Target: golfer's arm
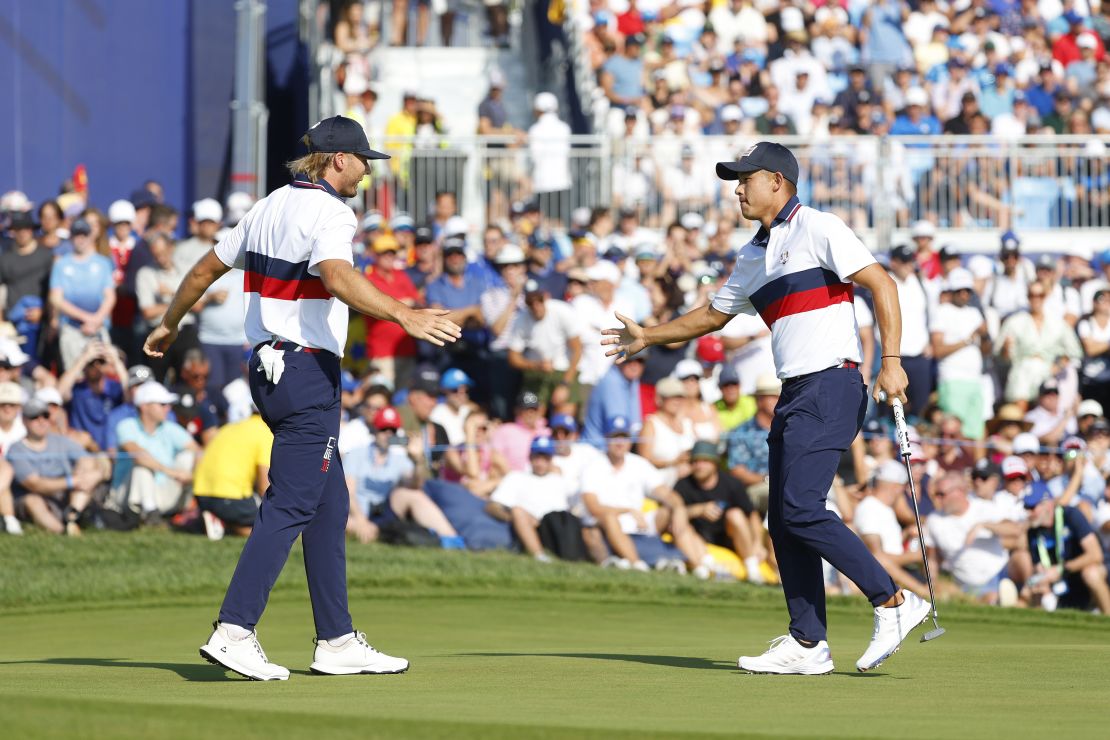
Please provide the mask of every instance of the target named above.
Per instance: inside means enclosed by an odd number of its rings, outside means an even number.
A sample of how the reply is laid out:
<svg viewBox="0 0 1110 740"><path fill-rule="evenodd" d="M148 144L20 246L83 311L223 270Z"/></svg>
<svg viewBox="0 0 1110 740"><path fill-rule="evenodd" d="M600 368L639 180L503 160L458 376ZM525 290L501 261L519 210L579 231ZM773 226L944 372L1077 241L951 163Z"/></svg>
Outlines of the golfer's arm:
<svg viewBox="0 0 1110 740"><path fill-rule="evenodd" d="M881 337L881 346L882 364L889 360L900 362L901 334L902 330L901 313L896 286L883 267L876 262L851 275L850 279L857 284L870 290L873 296L875 318Z"/></svg>
<svg viewBox="0 0 1110 740"><path fill-rule="evenodd" d="M225 274L231 269L210 249L190 270L175 293L160 322L166 327L175 328L199 299L218 278Z"/></svg>
<svg viewBox="0 0 1110 740"><path fill-rule="evenodd" d="M413 310L399 301L383 293L362 276L352 265L342 260L325 260L318 263L319 276L328 292L355 310L373 318L400 323L401 318Z"/></svg>
<svg viewBox="0 0 1110 740"><path fill-rule="evenodd" d="M687 341L721 329L734 317L713 309L711 305L706 305L692 310L678 318L660 325L644 328L645 343L649 346Z"/></svg>

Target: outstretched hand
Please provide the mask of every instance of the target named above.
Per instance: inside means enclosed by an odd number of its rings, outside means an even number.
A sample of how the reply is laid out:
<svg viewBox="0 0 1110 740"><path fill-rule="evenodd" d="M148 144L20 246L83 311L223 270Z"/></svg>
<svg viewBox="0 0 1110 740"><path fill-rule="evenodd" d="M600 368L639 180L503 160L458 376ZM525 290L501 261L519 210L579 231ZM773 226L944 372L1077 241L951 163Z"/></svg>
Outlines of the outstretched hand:
<svg viewBox="0 0 1110 740"><path fill-rule="evenodd" d="M616 312L616 318L623 324L623 328L602 329L602 335L601 344L613 346L610 350L606 352L605 357L616 357L615 364L621 364L647 347L644 328L631 319Z"/></svg>
<svg viewBox="0 0 1110 740"><path fill-rule="evenodd" d="M151 331L146 340L143 349L145 354L151 357L160 358L178 336L178 328L171 329L160 323L155 329Z"/></svg>
<svg viewBox="0 0 1110 740"><path fill-rule="evenodd" d="M406 313L400 318L399 323L406 332L414 338L428 341L438 346L445 346L447 342L454 343L461 335L461 328L447 317L450 312L445 309L417 309Z"/></svg>

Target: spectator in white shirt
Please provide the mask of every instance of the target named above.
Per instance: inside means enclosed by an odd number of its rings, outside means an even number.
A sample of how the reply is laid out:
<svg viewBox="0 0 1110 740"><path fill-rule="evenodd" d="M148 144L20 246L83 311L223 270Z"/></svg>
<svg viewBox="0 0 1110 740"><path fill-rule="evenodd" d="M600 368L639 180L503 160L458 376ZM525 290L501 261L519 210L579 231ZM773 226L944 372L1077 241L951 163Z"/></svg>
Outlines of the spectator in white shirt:
<svg viewBox="0 0 1110 740"><path fill-rule="evenodd" d="M663 484L660 472L645 459L631 452L631 424L626 417L613 417L606 428L607 445L606 456L584 470L582 485L582 499L588 514L585 525L599 528L615 554L610 563L621 569L648 570L648 566L640 557L630 534L659 536L665 533L671 534L677 547L698 578L705 579L711 575L711 560L704 543L689 523L684 502L674 490ZM644 512L644 504L649 497L661 505L653 511Z"/></svg>
<svg viewBox="0 0 1110 740"><path fill-rule="evenodd" d="M920 562L920 553L906 550L904 546L907 536L899 522L895 510L895 505L904 499L908 476L904 463L891 459L880 465L873 479L870 492L855 508L852 521L861 538L898 586L911 590L924 598L928 596L927 587L906 569Z"/></svg>
<svg viewBox="0 0 1110 740"><path fill-rule="evenodd" d="M916 271L916 252L912 247L901 245L892 249L889 256L890 272L896 286L902 315L902 335L900 349L902 365L909 379L907 412L919 415L925 410L932 387L932 350L929 343L929 301L925 285Z"/></svg>
<svg viewBox="0 0 1110 740"><path fill-rule="evenodd" d="M932 318L931 335L932 351L938 362L938 387L939 405L942 410L959 418L962 424L962 434L967 439L978 440L983 438L985 430L983 359L990 352L987 326L981 311L970 304L973 288L973 278L965 268L955 268L948 276L945 287L948 301L939 304Z"/></svg>
<svg viewBox="0 0 1110 740"><path fill-rule="evenodd" d="M924 534L928 556L934 573L940 572L940 567L952 574L962 591L986 603L999 603L999 590L1004 579L1009 580L1009 550L1021 547L1024 531L1020 524L1004 519L999 509L977 497L969 497L967 480L961 473L948 473L937 483L933 495L941 509L927 517ZM1016 592L1011 581L1008 588Z"/></svg>
<svg viewBox="0 0 1110 740"><path fill-rule="evenodd" d="M464 425L467 417L476 406L469 398L469 390L474 384L470 377L463 371L457 368L448 368L440 378L440 389L444 400L436 404L429 418L433 422L442 426L447 433L450 444L455 447L465 443Z"/></svg>
<svg viewBox="0 0 1110 740"><path fill-rule="evenodd" d="M543 407L558 407L566 403L577 403L579 399L577 384L579 363L582 357L582 323L576 311L566 302L549 298L537 281L528 279L524 288L525 308L518 313L508 345L508 360L510 365L523 373L523 389L536 393Z"/></svg>
<svg viewBox="0 0 1110 740"><path fill-rule="evenodd" d="M1075 420L1071 409L1060 407L1060 398L1059 385L1054 378L1048 378L1038 389L1037 405L1024 415L1025 420L1032 424L1031 433L1037 437L1045 447L1057 447L1066 434L1075 432Z"/></svg>
<svg viewBox="0 0 1110 740"><path fill-rule="evenodd" d="M528 130L529 150L532 162L532 178L533 190L540 198L544 215L550 217L559 213L557 206L564 205L569 213L569 202L563 203L571 187L571 179L569 163L571 128L558 117L558 101L553 93L543 92L536 95L533 107L537 120Z"/></svg>

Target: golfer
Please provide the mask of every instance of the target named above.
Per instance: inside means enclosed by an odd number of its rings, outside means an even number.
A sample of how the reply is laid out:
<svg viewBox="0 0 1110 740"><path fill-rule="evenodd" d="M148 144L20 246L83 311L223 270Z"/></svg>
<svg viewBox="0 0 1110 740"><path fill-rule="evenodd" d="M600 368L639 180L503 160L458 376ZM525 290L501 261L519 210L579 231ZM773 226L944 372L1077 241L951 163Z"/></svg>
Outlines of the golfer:
<svg viewBox="0 0 1110 740"><path fill-rule="evenodd" d="M215 280L233 267L244 269L246 334L254 349L248 366L252 398L274 436L268 488L230 584L211 637L199 652L208 660L254 680L286 680L290 671L268 660L254 631L295 538L301 534L316 635L312 672L325 674L400 673L408 669L408 661L375 651L353 627L348 608L344 535L349 501L342 464L336 446L340 421L340 361L347 336L349 309L400 324L410 335L441 346L461 335L459 327L446 318L446 310L414 310L381 293L352 266L356 218L344 199L354 196L371 160L388 157L371 149L360 124L339 115L316 124L303 137L309 154L288 164L294 181L259 201L236 227L194 265L180 286L160 324L148 336L143 350L152 357L161 357L177 336L179 322Z"/></svg>
<svg viewBox="0 0 1110 740"><path fill-rule="evenodd" d="M736 313L759 314L771 330L773 352L782 389L769 434L769 527L790 617L789 633L772 641L770 649L759 657L740 657L739 668L752 673L823 674L833 671L827 636L822 557L855 582L875 607L875 629L870 646L856 664L861 672L876 667L897 649L910 630L928 617L928 603L911 593L900 591L860 539L825 505L840 458L860 430L866 407L866 387L858 368L862 360L861 343L853 308L853 282L871 290L882 339L882 364L875 389L902 400L908 381L897 354L901 336L901 315L894 283L865 246L837 216L803 206L797 196L799 165L790 150L776 143L760 142L748 149L739 161L716 164L718 178L739 181L735 190L744 218L761 223L753 238L739 250L732 274L711 303L663 325L645 328L617 313L624 328L604 330L602 340L619 364L649 346L685 341L722 329Z"/></svg>

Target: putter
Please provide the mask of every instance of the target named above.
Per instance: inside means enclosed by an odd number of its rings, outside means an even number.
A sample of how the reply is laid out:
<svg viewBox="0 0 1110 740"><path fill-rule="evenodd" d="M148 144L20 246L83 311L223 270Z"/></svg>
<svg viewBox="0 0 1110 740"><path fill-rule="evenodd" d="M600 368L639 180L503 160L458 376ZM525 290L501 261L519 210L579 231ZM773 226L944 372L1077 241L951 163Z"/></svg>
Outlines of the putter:
<svg viewBox="0 0 1110 740"><path fill-rule="evenodd" d="M915 487L910 466L910 460L911 450L902 401L894 397L890 402L892 407L900 453L906 466L918 535L920 548L930 596L930 601L932 610L931 615L934 628L923 635L920 641L925 642L933 640L945 634L945 630L939 624L932 577L928 561L920 517ZM885 392L880 392L879 402L885 402L887 397Z"/></svg>

